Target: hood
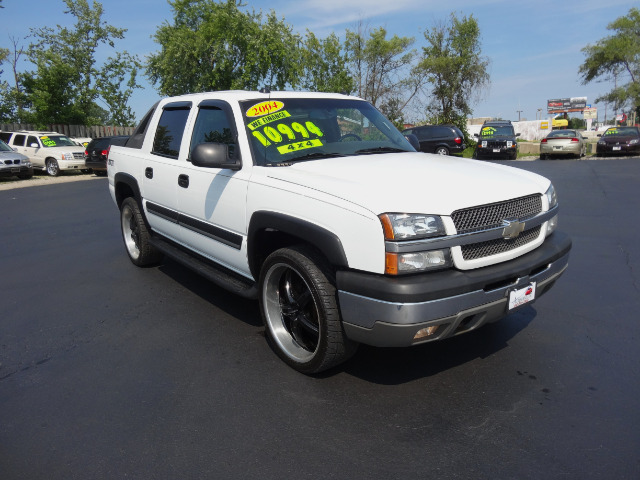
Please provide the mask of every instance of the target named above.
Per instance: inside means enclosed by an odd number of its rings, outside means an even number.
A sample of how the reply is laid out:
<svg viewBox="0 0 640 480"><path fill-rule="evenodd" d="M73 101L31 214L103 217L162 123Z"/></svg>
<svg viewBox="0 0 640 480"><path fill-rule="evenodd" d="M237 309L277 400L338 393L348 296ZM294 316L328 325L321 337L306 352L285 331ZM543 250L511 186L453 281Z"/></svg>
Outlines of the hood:
<svg viewBox="0 0 640 480"><path fill-rule="evenodd" d="M271 181L287 183L290 187L280 184L279 188L302 190L303 195L311 196L325 194L366 209L376 214L395 212L448 215L457 209L497 202L536 193L544 194L550 183L546 178L520 169L473 160L429 154L405 153L365 155L317 160L297 163L289 167L269 168L267 174Z"/></svg>
<svg viewBox="0 0 640 480"><path fill-rule="evenodd" d="M0 160L10 160L19 159L22 161L24 161L28 159L28 157L24 155L14 151L0 151Z"/></svg>

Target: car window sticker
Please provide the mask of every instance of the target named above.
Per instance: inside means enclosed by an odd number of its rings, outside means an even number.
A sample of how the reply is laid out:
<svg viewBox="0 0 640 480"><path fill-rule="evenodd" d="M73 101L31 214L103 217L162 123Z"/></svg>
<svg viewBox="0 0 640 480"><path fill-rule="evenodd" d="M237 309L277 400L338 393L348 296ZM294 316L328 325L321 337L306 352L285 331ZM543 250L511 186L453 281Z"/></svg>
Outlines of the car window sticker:
<svg viewBox="0 0 640 480"><path fill-rule="evenodd" d="M305 121L303 126L302 121L291 121L291 114L284 109L284 102L270 101L257 104L249 108L246 113L247 117L261 116L255 120L247 123L247 127L251 130L252 135L266 148L273 144L281 155L305 149L324 146L320 138L325 135L320 128L311 121Z"/></svg>

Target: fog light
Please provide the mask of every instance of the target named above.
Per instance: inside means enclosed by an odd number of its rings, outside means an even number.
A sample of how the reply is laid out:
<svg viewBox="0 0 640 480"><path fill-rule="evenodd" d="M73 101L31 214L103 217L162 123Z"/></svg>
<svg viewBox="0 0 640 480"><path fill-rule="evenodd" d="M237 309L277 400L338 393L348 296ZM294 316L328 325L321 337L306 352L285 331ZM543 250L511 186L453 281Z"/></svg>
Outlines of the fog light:
<svg viewBox="0 0 640 480"><path fill-rule="evenodd" d="M415 334L414 339L415 340L428 337L434 335L438 329L440 325L433 325L435 326L431 326L421 329Z"/></svg>

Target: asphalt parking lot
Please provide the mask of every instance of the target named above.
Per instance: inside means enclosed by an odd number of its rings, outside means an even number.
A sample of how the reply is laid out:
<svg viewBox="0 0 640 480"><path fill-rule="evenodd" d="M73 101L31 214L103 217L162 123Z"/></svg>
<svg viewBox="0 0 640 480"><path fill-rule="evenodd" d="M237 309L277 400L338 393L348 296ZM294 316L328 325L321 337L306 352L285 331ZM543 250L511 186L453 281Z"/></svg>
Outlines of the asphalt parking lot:
<svg viewBox="0 0 640 480"><path fill-rule="evenodd" d="M529 479L637 479L640 466L640 326L637 320L640 307L640 194L640 158L592 160L517 161L512 165L551 177L560 197L560 229L570 234L574 244L568 271L546 296L499 322L469 334L409 349L379 349L363 346L350 362L317 378L300 375L279 361L266 345L257 305L221 290L170 260L156 268L138 269L129 262L120 238L118 213L108 194L106 179L87 176L86 180L0 190L0 233L0 479L350 478Z"/></svg>

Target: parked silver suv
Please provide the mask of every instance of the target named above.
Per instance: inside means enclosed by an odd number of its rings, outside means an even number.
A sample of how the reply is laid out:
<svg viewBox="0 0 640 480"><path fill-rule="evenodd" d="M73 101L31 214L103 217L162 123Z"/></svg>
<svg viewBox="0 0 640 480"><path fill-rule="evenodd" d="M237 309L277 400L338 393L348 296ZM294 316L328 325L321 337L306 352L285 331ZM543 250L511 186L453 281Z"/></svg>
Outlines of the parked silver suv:
<svg viewBox="0 0 640 480"><path fill-rule="evenodd" d="M45 170L51 176L57 176L64 170L85 170L84 148L78 145L66 136L56 132L28 131L22 131L14 132L0 132L0 139L4 140L12 149L28 157L34 168Z"/></svg>

